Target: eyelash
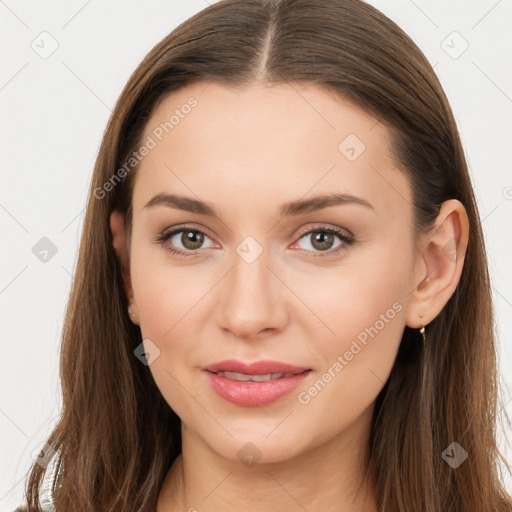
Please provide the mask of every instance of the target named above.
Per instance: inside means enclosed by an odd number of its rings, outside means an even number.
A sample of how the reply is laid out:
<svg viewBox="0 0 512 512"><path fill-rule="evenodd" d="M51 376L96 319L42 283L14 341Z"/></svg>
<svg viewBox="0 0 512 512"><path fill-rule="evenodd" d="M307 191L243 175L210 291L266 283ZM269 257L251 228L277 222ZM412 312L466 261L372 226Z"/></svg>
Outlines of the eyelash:
<svg viewBox="0 0 512 512"><path fill-rule="evenodd" d="M352 235L347 235L346 232L339 229L326 226L318 226L314 228L304 232L299 235L299 240L306 236L315 233L326 233L333 234L339 237L342 242L337 248L325 251L313 251L315 254L311 257L322 257L329 256L345 248L354 244L356 240ZM169 232L163 232L154 240L162 246L170 239L177 234L188 231L191 232L203 234L209 238L207 234L203 231L189 226L180 226ZM195 256L198 250L192 251L193 250L185 251L176 248L170 247L164 247L165 250L175 255L187 257Z"/></svg>

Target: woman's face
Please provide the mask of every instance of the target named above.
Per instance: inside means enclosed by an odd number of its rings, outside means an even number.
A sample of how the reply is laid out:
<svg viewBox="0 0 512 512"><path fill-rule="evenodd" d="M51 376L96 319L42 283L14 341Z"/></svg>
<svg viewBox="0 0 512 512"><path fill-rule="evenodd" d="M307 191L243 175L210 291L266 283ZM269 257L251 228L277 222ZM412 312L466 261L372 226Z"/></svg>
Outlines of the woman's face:
<svg viewBox="0 0 512 512"><path fill-rule="evenodd" d="M232 461L248 455L267 463L288 459L329 441L360 423L367 425L375 399L391 371L406 322L408 296L415 286L411 191L406 177L395 168L390 155L390 137L384 126L354 106L314 86L254 84L239 90L214 83L198 83L169 95L154 111L141 142L145 145L134 184L130 268L133 297L152 374L167 403L180 416L186 435ZM232 359L247 363L269 360L309 369L301 376L263 384L240 382L205 371L213 363ZM315 198L334 195L347 201L315 202Z"/></svg>

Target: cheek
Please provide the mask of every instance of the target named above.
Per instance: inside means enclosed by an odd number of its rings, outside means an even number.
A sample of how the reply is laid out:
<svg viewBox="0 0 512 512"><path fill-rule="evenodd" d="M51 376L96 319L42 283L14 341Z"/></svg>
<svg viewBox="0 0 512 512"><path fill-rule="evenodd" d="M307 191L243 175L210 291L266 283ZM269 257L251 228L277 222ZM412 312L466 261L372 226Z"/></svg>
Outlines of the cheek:
<svg viewBox="0 0 512 512"><path fill-rule="evenodd" d="M200 418L204 411L194 409L195 401L191 399L189 393L195 396L198 392L194 387L198 382L195 375L191 374L192 366L197 362L195 354L200 350L201 326L194 315L194 308L206 291L203 286L194 286L194 277L192 267L178 268L162 263L162 259L150 254L139 253L132 256L132 283L141 325L142 336L144 340L149 339L158 347L159 356L150 363L150 370L159 390L166 401L179 417L187 421L194 421L195 414Z"/></svg>
<svg viewBox="0 0 512 512"><path fill-rule="evenodd" d="M298 410L295 418L303 418L305 430L318 431L318 418L322 418L322 427L315 437L317 443L324 442L352 424L367 410L371 407L388 378L394 363L404 327L404 308L400 301L394 301L391 293L382 293L380 299L369 293L358 298L356 304L345 297L340 306L325 317L335 334L330 333L320 336L313 333L314 348L322 363L318 365L314 378L307 387L300 389L296 397Z"/></svg>
<svg viewBox="0 0 512 512"><path fill-rule="evenodd" d="M180 329L182 324L186 324L194 313L193 308L198 302L204 292L204 286L199 285L196 272L193 265L187 266L180 266L173 262L165 249L157 245L145 246L142 240L138 246L134 246L131 257L131 274L133 290L141 324L144 328L143 336L164 341L173 338L176 331Z"/></svg>
<svg viewBox="0 0 512 512"><path fill-rule="evenodd" d="M324 385L318 384L318 391L311 390L311 401L325 402L326 407L329 402L354 407L354 411L371 403L384 384L392 368L405 326L405 308L412 266L412 261L405 250L400 252L401 258L392 244L385 244L377 251L372 247L371 261L362 251L357 263L351 263L330 273L318 273L312 281L302 283L296 294L304 298L309 310L304 309L298 316L301 332L307 332L306 338L312 340L315 351L319 354L323 366L319 372L319 378L324 377ZM325 398L316 400L316 392Z"/></svg>

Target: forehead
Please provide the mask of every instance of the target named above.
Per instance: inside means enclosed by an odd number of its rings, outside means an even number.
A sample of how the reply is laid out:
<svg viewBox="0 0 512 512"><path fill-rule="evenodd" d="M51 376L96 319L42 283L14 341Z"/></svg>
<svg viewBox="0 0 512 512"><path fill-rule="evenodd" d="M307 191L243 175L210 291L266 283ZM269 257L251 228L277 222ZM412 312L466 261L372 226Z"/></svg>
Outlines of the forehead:
<svg viewBox="0 0 512 512"><path fill-rule="evenodd" d="M284 202L306 196L336 191L363 197L372 203L377 211L403 215L410 205L409 185L404 175L395 168L390 152L390 134L384 125L348 101L322 88L310 85L286 84L272 85L257 83L239 89L216 83L199 82L171 93L157 106L146 126L142 142L151 140L152 148L139 164L134 189L134 211L141 208L155 193L176 192L199 197L220 206L235 202L234 192L241 206L261 209L265 205L275 210Z"/></svg>

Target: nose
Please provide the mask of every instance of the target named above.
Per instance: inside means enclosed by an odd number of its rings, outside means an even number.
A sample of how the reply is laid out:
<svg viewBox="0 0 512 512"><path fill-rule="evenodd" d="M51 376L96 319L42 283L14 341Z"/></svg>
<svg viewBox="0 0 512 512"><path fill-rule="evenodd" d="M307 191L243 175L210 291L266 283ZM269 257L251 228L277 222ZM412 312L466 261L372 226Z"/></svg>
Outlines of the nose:
<svg viewBox="0 0 512 512"><path fill-rule="evenodd" d="M273 266L268 251L264 250L254 261L250 262L236 254L233 260L233 266L220 284L217 299L216 316L219 327L230 332L238 338L251 338L282 330L289 320L290 306L288 302L291 294L284 283L284 279Z"/></svg>

